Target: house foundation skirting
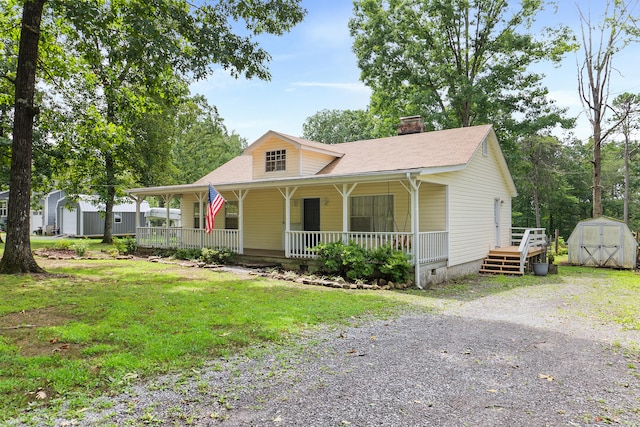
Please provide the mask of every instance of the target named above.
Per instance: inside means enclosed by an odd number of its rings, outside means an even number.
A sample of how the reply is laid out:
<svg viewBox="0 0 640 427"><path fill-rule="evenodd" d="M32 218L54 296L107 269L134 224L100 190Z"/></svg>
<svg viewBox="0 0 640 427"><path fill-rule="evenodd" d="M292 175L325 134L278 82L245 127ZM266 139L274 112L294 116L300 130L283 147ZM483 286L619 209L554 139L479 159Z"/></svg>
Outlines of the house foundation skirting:
<svg viewBox="0 0 640 427"><path fill-rule="evenodd" d="M447 266L446 261L438 263L424 264L420 264L420 280L419 282L422 288L426 289L432 285L445 282L454 278L475 274L477 274L482 264L482 259L453 266Z"/></svg>

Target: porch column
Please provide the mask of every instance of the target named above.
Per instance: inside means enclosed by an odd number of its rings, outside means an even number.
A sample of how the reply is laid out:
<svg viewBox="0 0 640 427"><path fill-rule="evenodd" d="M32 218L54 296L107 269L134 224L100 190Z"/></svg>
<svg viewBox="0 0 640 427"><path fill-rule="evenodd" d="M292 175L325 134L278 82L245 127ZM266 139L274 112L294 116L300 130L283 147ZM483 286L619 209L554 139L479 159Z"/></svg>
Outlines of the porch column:
<svg viewBox="0 0 640 427"><path fill-rule="evenodd" d="M409 183L409 190L411 197L411 205L412 219L411 223L413 238L412 251L412 255L414 262L414 273L417 287L421 289L423 288L420 282L420 245L419 212L419 189L421 182L412 177L407 172L407 179Z"/></svg>
<svg viewBox="0 0 640 427"><path fill-rule="evenodd" d="M204 199L208 197L208 192L203 192L201 193L194 193L195 196L199 203L198 205L199 217L199 224L198 224L200 239L200 248L204 248L204 235L203 228L204 230L203 203Z"/></svg>
<svg viewBox="0 0 640 427"><path fill-rule="evenodd" d="M170 237L169 233L170 221L170 202L173 197L173 194L166 194L168 195L163 195L163 198L165 202L166 211L166 215L165 234L166 234L165 239L166 248L170 248Z"/></svg>
<svg viewBox="0 0 640 427"><path fill-rule="evenodd" d="M137 233L137 229L140 228L140 213L141 203L145 200L146 196L139 196L129 195L129 197L135 201L136 205L136 212L135 221L136 235Z"/></svg>
<svg viewBox="0 0 640 427"><path fill-rule="evenodd" d="M343 184L341 189L336 185L333 186L339 193L342 197L343 213L343 220L342 231L343 235L342 239L344 244L348 244L348 240L347 235L349 226L348 223L348 199L350 195L356 187L358 183L354 183L350 188L348 184Z"/></svg>
<svg viewBox="0 0 640 427"><path fill-rule="evenodd" d="M280 188L278 189L285 199L285 257L288 257L290 254L290 241L289 237L290 229L290 203L291 199L299 187L285 187L284 192Z"/></svg>
<svg viewBox="0 0 640 427"><path fill-rule="evenodd" d="M244 253L244 242L243 219L244 213L243 207L243 203L245 198L249 191L250 190L238 190L233 192L236 197L238 201L238 231L239 235L238 250L239 255Z"/></svg>

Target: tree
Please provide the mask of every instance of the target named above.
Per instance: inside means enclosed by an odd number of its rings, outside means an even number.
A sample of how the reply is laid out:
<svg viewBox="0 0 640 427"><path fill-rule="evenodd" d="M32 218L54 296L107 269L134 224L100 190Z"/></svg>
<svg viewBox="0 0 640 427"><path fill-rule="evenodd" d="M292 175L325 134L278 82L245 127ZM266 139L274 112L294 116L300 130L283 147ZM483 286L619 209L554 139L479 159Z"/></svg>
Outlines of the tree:
<svg viewBox="0 0 640 427"><path fill-rule="evenodd" d="M56 24L64 23L66 32L60 39L67 43L66 58L78 58L84 66L85 88L95 87L94 96L102 95L101 102L89 107L78 122L85 137L107 137L107 144L130 143L131 137L123 116L131 105L147 105L141 97L145 93L135 89L152 87L161 88L167 74L185 79L201 79L212 72L212 64L219 64L233 75L269 79L266 65L270 58L267 52L255 41L255 37L263 33L282 34L301 21L305 13L298 0L265 0L248 3L243 0L230 0L222 2L204 1L195 6L184 0L174 0L106 2L71 2L50 0ZM10 213L15 229L6 236L8 240L0 267L0 271L7 273L19 271L41 271L31 256L28 225L33 123L34 108L32 95L35 90L35 67L38 60L38 36L45 0L25 0L16 83L16 100L10 180L12 195ZM101 152L94 151L94 157L102 157L106 171L103 186L107 205L106 222L110 224L118 176L113 168L122 157L115 159L109 149ZM105 240L110 240L109 230L105 230ZM123 175L131 174L132 170L124 170ZM244 35L235 34L236 29Z"/></svg>
<svg viewBox="0 0 640 427"><path fill-rule="evenodd" d="M624 196L623 219L628 226L629 222L629 209L630 187L630 158L633 153L637 151L637 147L631 148L631 137L632 133L640 128L640 95L627 93L626 92L616 97L613 101L612 108L614 112L612 119L615 123L619 123L617 131L623 135L624 139L624 151L623 155L624 163Z"/></svg>
<svg viewBox="0 0 640 427"><path fill-rule="evenodd" d="M552 106L546 98L547 90L542 84L542 75L528 71L529 66L541 61L559 62L563 54L574 48L568 28L544 29L545 36L538 39L526 31L544 6L541 1L523 2L518 9L505 0L360 0L355 2L354 16L349 23L362 80L373 90L371 113L389 126L396 125L400 115L423 115L428 128L434 129L469 126L476 124L496 123L519 136L535 134L558 124L563 113Z"/></svg>
<svg viewBox="0 0 640 427"><path fill-rule="evenodd" d="M15 82L15 94L12 150L10 176L10 198L7 217L7 233L4 253L0 263L0 273L11 273L43 272L34 259L30 249L29 226L33 124L34 118L39 110L34 104L41 20L45 0L26 0L23 9L19 51Z"/></svg>
<svg viewBox="0 0 640 427"><path fill-rule="evenodd" d="M174 128L173 145L171 151L175 173L174 182L181 183L192 183L233 158L240 154L246 146L246 140L234 133L229 134L215 107L209 106L203 96L191 97L178 108Z"/></svg>
<svg viewBox="0 0 640 427"><path fill-rule="evenodd" d="M267 79L269 75L264 65L269 57L251 38L263 32L280 34L301 20L303 13L297 1L271 0L249 4L240 0L221 2L206 2L196 8L183 0L165 0L154 2L130 0L125 2L95 3L65 10L70 29L67 36L68 48L84 64L84 80L80 85L84 103L88 100L91 113L75 119L84 138L69 152L78 154L80 161L94 160L94 173L93 192L98 194L105 205L105 223L104 242L111 242L112 211L116 197L131 171L128 155L134 148L136 141L132 126L150 111L179 101L180 93L173 91L180 86L174 82L204 77L211 71L210 63L219 63L234 75ZM234 21L244 21L247 36L238 36L233 31ZM164 102L153 105L149 93L160 96Z"/></svg>
<svg viewBox="0 0 640 427"><path fill-rule="evenodd" d="M370 139L380 136L376 134L376 129L373 118L366 110L329 110L325 109L320 111L306 119L303 125L303 138L319 142L330 144Z"/></svg>
<svg viewBox="0 0 640 427"><path fill-rule="evenodd" d="M603 20L597 26L591 21L590 10L586 14L578 7L581 24L581 41L584 58L578 65L578 91L592 128L593 149L592 198L593 207L592 214L594 218L603 215L601 174L602 166L602 145L610 134L616 128L615 124L607 129L603 128L609 106L609 87L613 70L613 58L638 35L638 30L635 26L636 20L631 13L639 1L607 0L605 6Z"/></svg>

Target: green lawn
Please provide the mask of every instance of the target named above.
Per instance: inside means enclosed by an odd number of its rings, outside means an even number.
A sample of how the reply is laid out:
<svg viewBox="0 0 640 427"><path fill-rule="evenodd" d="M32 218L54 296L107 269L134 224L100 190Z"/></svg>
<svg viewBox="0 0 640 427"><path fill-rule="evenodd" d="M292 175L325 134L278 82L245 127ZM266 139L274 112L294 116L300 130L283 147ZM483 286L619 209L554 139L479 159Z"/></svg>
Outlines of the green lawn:
<svg viewBox="0 0 640 427"><path fill-rule="evenodd" d="M461 303L487 295L525 286L556 285L581 281L587 289L575 303L577 308L632 329L640 329L640 277L634 272L560 266L562 274L555 276L496 277L482 278L474 276L425 291L392 292L382 291L352 291L308 286L167 264L158 264L145 261L105 259L54 260L37 258L38 263L50 274L2 276L0 282L0 409L0 422L16 416L24 409L59 405L65 399L71 411L85 407L89 399L102 393L115 391L137 379L175 370L189 371L214 358L237 353L260 342L279 342L303 330L323 324L351 323L362 317L387 317L410 307L414 310L436 309L448 303ZM51 239L34 239L34 247L45 247L56 243ZM89 251L109 250L108 246L90 241Z"/></svg>
<svg viewBox="0 0 640 427"><path fill-rule="evenodd" d="M304 329L321 324L346 322L360 316L388 316L405 304L386 297L382 293L328 289L253 278L243 279L236 275L180 266L128 260L37 260L51 274L46 276L3 276L0 285L0 408L0 420L7 419L29 406L56 405L56 398L77 401L76 408L81 407L87 398L124 385L130 380L173 370L194 368L206 360L240 351L250 345L266 341L279 341Z"/></svg>

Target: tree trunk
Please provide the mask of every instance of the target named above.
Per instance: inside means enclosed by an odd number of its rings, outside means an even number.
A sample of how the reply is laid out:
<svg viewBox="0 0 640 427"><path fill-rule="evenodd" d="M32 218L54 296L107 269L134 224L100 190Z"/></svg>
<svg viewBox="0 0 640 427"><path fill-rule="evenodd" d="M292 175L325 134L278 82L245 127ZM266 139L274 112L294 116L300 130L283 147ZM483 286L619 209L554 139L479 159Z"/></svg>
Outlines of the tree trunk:
<svg viewBox="0 0 640 427"><path fill-rule="evenodd" d="M601 170L602 162L601 149L602 143L601 130L598 122L594 125L593 158L593 187L592 191L593 199L593 208L592 217L595 218L603 215L602 197Z"/></svg>
<svg viewBox="0 0 640 427"><path fill-rule="evenodd" d="M629 132L625 129L625 141L624 160L625 168L624 191L624 208L623 217L625 224L629 225L629 198L630 176L630 167L629 160L630 152L629 148L630 144L630 137Z"/></svg>
<svg viewBox="0 0 640 427"><path fill-rule="evenodd" d="M33 148L33 120L38 111L34 104L36 70L37 65L41 18L45 0L28 0L24 3L15 87L15 102L11 166L10 173L10 193L7 220L7 233L4 254L0 263L0 273L9 274L34 272L38 273L45 272L37 264L31 252L30 241L30 209L31 175Z"/></svg>
<svg viewBox="0 0 640 427"><path fill-rule="evenodd" d="M114 160L111 154L107 153L105 156L105 165L107 181L107 199L105 205L105 222L104 233L102 243L113 244L113 209L115 202L115 195L116 191L115 186Z"/></svg>

